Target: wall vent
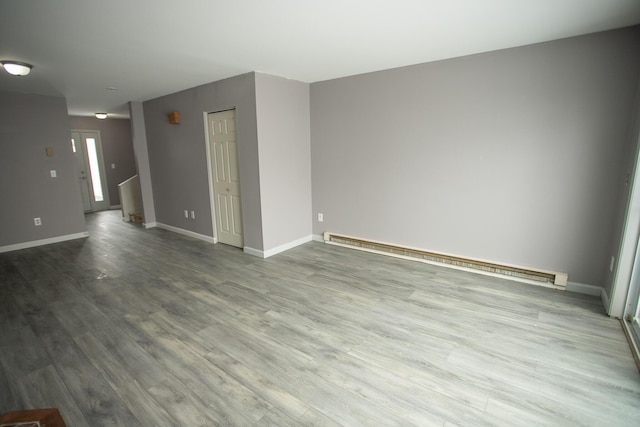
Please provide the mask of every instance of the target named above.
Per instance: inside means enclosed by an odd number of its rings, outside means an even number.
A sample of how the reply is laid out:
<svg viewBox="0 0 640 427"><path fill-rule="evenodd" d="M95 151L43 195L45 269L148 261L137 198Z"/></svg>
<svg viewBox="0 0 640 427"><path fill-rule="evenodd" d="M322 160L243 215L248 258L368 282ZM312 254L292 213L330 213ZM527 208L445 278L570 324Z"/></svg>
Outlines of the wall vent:
<svg viewBox="0 0 640 427"><path fill-rule="evenodd" d="M567 274L504 264L440 253L369 240L325 232L324 237L325 243L406 259L488 275L507 278L523 282L565 290L568 278Z"/></svg>

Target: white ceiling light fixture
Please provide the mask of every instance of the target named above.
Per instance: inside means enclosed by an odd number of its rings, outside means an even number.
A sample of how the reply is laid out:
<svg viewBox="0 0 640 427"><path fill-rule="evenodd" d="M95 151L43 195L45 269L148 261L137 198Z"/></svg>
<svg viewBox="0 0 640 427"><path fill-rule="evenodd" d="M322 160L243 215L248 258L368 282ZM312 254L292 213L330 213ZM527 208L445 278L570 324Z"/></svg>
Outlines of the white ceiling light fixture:
<svg viewBox="0 0 640 427"><path fill-rule="evenodd" d="M98 119L103 120L107 118L108 114L106 113L95 113L95 117Z"/></svg>
<svg viewBox="0 0 640 427"><path fill-rule="evenodd" d="M17 76L24 76L28 75L33 67L33 65L26 63L15 61L1 61L2 65L6 71L10 74Z"/></svg>

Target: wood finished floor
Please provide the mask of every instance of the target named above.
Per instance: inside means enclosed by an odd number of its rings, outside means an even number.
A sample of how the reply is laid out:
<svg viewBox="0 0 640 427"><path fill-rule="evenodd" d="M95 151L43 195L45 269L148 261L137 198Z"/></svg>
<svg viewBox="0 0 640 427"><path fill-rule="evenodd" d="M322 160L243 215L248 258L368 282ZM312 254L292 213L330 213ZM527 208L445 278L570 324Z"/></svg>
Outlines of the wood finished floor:
<svg viewBox="0 0 640 427"><path fill-rule="evenodd" d="M121 222L117 211L87 215L91 238L0 254L0 412L26 408L59 407L69 426L368 426L539 425L640 426L640 377L618 322L605 316L599 298L557 291L312 242L265 260L249 256L232 247L212 245L159 229L145 230Z"/></svg>

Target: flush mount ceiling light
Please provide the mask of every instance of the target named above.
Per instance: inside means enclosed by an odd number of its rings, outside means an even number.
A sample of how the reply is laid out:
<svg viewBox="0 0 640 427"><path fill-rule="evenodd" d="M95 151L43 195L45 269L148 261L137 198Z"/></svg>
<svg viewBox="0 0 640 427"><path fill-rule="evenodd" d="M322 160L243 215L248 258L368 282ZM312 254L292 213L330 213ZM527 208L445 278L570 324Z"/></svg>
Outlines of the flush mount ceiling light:
<svg viewBox="0 0 640 427"><path fill-rule="evenodd" d="M18 76L24 76L28 75L33 67L33 65L21 62L15 61L1 61L2 65L7 72L13 75Z"/></svg>
<svg viewBox="0 0 640 427"><path fill-rule="evenodd" d="M108 114L106 113L95 113L95 117L102 120L107 118Z"/></svg>

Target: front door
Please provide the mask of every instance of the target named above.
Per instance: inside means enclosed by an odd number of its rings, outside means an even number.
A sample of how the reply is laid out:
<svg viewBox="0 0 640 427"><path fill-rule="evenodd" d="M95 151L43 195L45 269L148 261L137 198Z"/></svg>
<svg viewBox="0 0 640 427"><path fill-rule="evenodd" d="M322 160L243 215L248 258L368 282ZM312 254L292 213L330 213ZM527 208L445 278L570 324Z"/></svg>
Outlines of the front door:
<svg viewBox="0 0 640 427"><path fill-rule="evenodd" d="M71 137L72 150L76 159L76 164L77 178L79 183L82 196L83 206L85 212L91 212L109 209L106 178L104 169L99 131L72 130Z"/></svg>
<svg viewBox="0 0 640 427"><path fill-rule="evenodd" d="M243 244L243 235L241 209L240 189L235 116L235 110L226 111L208 114L209 143L210 145L212 182L213 188L215 220L218 242L242 248Z"/></svg>

